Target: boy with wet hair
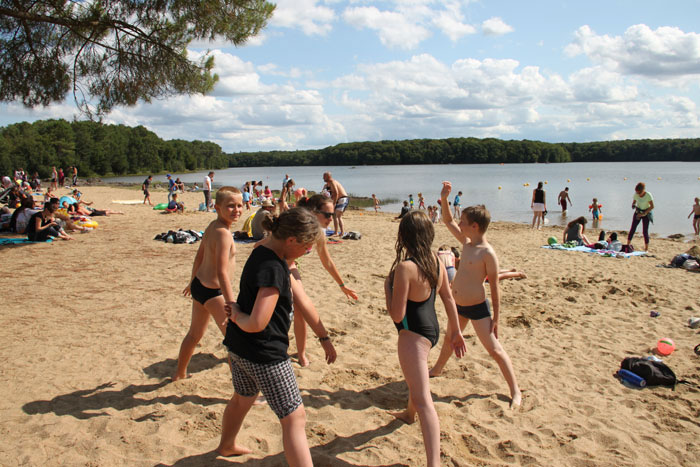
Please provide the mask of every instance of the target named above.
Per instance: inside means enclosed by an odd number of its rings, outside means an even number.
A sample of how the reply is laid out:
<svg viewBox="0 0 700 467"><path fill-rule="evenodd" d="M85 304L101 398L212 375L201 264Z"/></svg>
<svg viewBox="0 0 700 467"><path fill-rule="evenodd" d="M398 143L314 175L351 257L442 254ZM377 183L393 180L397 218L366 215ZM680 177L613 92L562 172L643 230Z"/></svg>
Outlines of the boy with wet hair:
<svg viewBox="0 0 700 467"><path fill-rule="evenodd" d="M486 231L490 223L490 214L484 205L471 206L463 210L458 224L452 217L447 200L452 187L450 182L443 182L441 201L443 220L449 231L462 243L462 253L458 269L452 283L452 290L457 306L460 330L464 330L467 322L471 321L477 336L488 352L498 365L509 386L511 399L510 408L520 405L522 398L510 359L498 340L498 324L500 309L499 267L496 253L485 238ZM437 362L430 372L431 377L440 375L452 352L449 342L445 341ZM493 316L482 284L488 278L493 306ZM449 324L446 335L450 335Z"/></svg>

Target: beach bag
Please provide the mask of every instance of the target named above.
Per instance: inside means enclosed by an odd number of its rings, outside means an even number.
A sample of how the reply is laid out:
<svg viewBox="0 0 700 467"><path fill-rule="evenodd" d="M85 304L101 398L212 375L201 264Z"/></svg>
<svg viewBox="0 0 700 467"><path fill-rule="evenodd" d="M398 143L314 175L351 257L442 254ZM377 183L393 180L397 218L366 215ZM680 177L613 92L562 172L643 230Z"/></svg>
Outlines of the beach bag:
<svg viewBox="0 0 700 467"><path fill-rule="evenodd" d="M346 232L342 237L342 239L346 239L357 240L361 239L362 236L360 232L352 231L350 232Z"/></svg>
<svg viewBox="0 0 700 467"><path fill-rule="evenodd" d="M640 357L626 357L621 364L621 368L632 372L644 379L647 386L665 386L675 389L675 385L679 383L688 383L684 380L678 381L673 371L667 365L662 362L651 360L647 360Z"/></svg>
<svg viewBox="0 0 700 467"><path fill-rule="evenodd" d="M622 245L621 250L622 253L632 253L635 251L633 245L629 244L631 245Z"/></svg>

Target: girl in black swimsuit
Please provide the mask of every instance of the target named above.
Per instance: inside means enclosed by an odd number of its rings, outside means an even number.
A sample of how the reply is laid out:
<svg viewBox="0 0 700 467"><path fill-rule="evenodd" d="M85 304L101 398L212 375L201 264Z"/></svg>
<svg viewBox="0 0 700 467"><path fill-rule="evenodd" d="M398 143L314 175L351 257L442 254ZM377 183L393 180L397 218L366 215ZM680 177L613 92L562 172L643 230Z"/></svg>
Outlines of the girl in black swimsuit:
<svg viewBox="0 0 700 467"><path fill-rule="evenodd" d="M450 341L458 358L465 354L465 343L459 330L456 306L450 288L445 268L431 249L434 236L434 226L424 212L417 210L408 213L401 221L396 244L396 257L385 284L387 309L399 333L398 344L399 361L409 389L408 407L405 411L391 414L411 424L418 413L425 444L428 466L440 466L440 435L439 422L430 394L427 358L431 347L437 343L439 336L439 328L434 306L436 293L440 295L445 306L450 328L457 330L445 338Z"/></svg>

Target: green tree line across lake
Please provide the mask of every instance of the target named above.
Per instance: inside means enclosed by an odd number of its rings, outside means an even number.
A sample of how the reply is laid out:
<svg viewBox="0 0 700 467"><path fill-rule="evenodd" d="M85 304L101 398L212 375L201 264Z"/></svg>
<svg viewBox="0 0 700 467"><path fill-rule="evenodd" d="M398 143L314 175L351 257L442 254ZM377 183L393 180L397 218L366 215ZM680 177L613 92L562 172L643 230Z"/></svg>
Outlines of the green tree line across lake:
<svg viewBox="0 0 700 467"><path fill-rule="evenodd" d="M29 173L38 172L41 177L49 177L52 166L60 167L77 166L81 176L94 175L98 176L191 171L231 167L282 166L321 166L431 164L604 162L645 161L700 161L700 139L678 139L628 140L582 143L546 143L541 141L459 138L345 143L313 150L226 153L215 143L202 141L164 140L142 126L107 125L92 121L67 121L58 119L19 123L0 128L0 175L8 174L20 167Z"/></svg>

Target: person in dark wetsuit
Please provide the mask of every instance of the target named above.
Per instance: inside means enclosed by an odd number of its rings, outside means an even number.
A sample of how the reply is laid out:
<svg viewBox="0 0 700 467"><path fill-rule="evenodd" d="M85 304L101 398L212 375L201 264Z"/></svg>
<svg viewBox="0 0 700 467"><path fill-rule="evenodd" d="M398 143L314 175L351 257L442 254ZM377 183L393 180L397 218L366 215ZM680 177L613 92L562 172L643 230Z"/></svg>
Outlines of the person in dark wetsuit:
<svg viewBox="0 0 700 467"><path fill-rule="evenodd" d="M427 361L429 351L439 340L439 328L434 305L437 291L444 303L451 333L445 337L458 358L464 355L466 348L458 323L456 304L452 295L444 266L431 251L434 234L433 224L423 211L409 211L401 220L396 245L397 255L385 283L387 309L399 333L398 344L398 353L400 365L409 389L409 400L406 410L391 414L408 423L413 423L418 413L424 440L428 466L440 466L440 434L439 421L431 397Z"/></svg>

